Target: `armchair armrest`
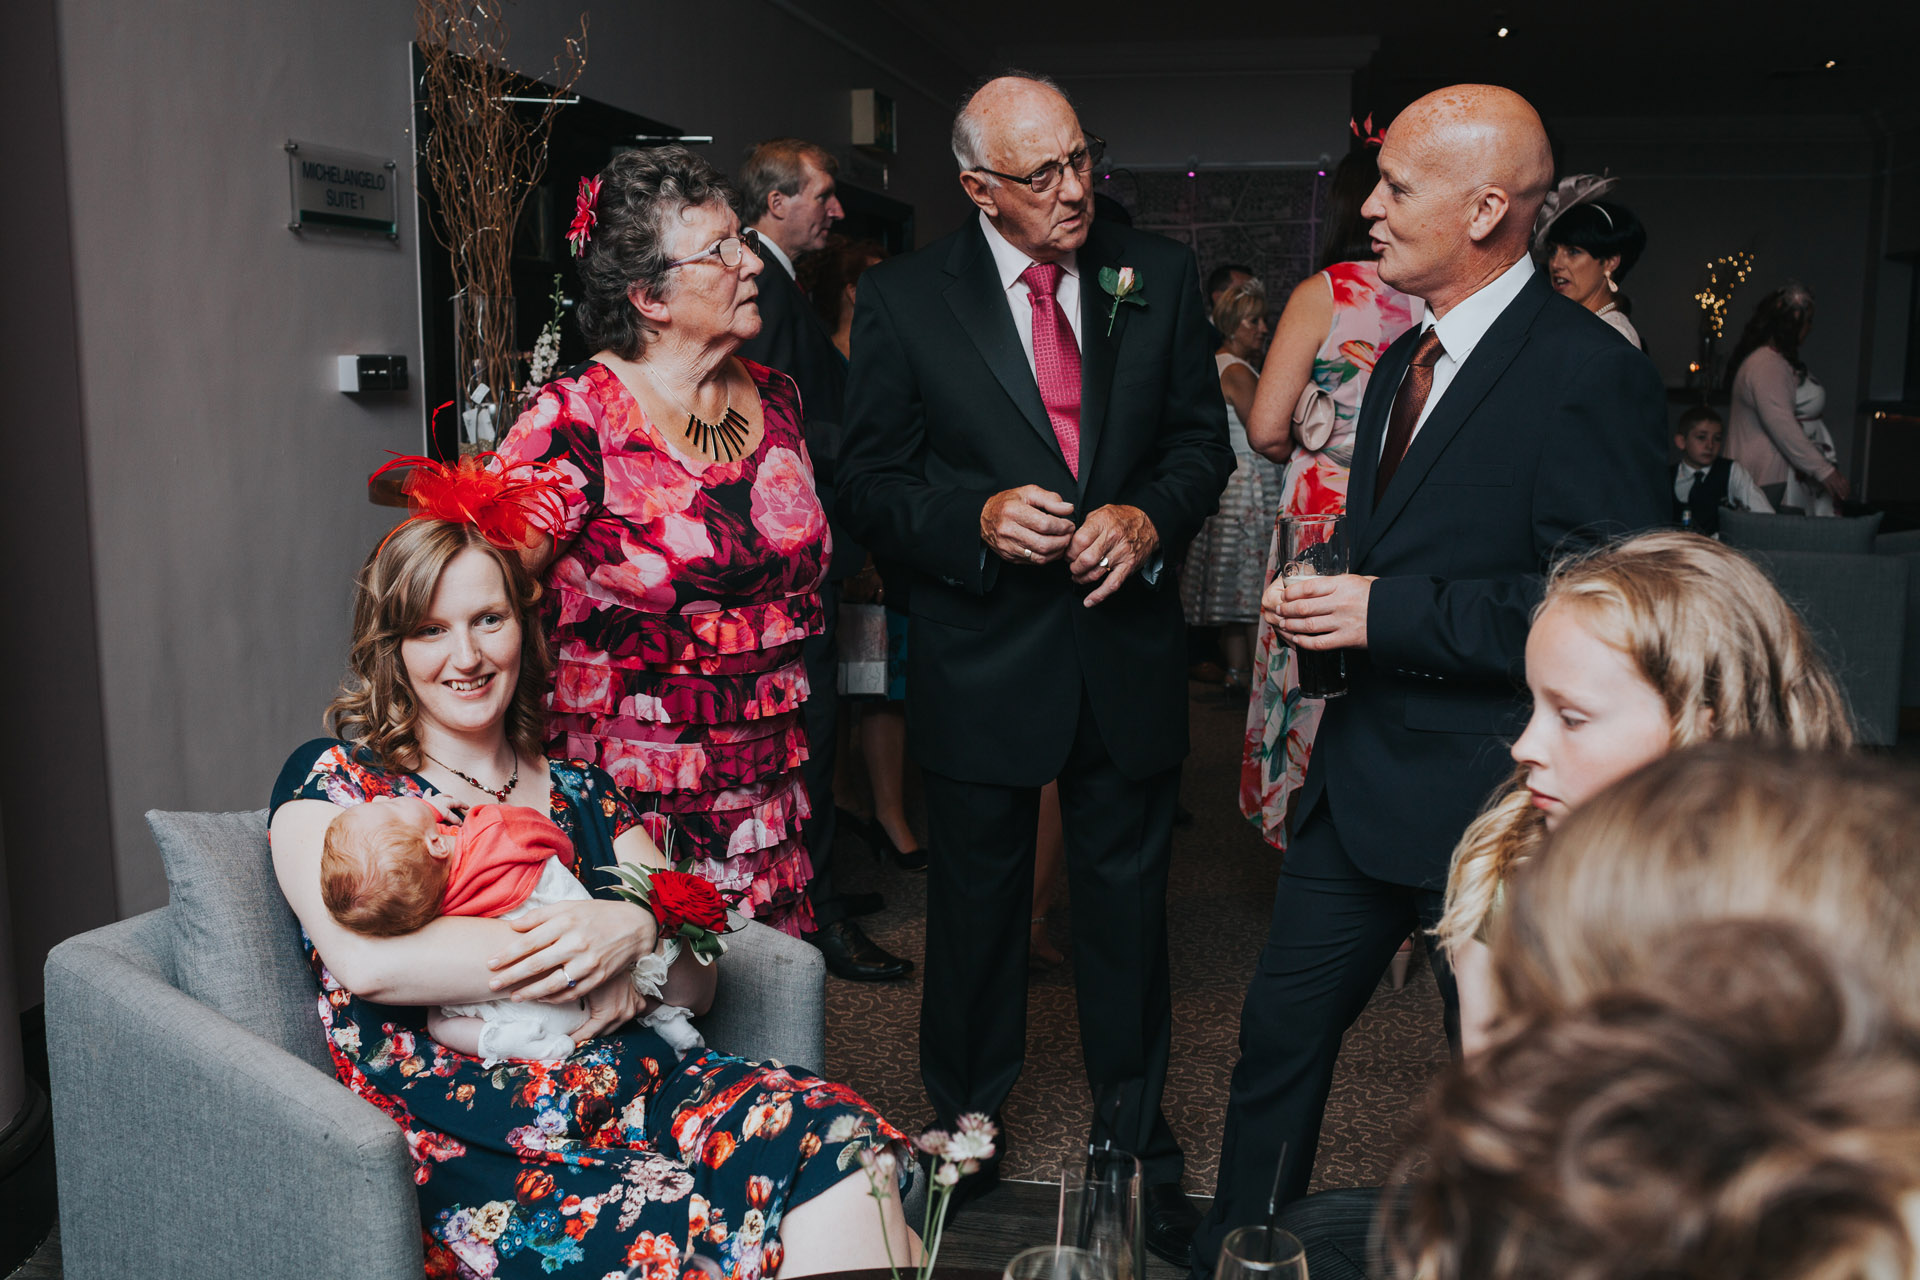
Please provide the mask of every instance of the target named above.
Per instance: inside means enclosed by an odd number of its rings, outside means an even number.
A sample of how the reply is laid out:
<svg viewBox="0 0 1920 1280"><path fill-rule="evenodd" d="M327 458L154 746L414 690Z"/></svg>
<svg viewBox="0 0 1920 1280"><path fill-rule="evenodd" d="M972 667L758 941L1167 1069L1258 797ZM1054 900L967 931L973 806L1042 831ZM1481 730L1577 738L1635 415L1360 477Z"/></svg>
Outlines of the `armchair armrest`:
<svg viewBox="0 0 1920 1280"><path fill-rule="evenodd" d="M416 1199L404 1134L392 1120L320 1071L184 995L166 980L167 956L156 944L167 926L163 910L76 937L53 949L46 966L46 1003L60 1198L63 1266L68 1277L344 1277L420 1275L423 1267Z"/></svg>
<svg viewBox="0 0 1920 1280"><path fill-rule="evenodd" d="M711 1048L723 1053L752 1060L772 1059L815 1072L826 1070L824 1036L825 962L816 948L767 926L749 921L744 929L727 936L727 953L716 962L721 967L713 1007L695 1023Z"/></svg>

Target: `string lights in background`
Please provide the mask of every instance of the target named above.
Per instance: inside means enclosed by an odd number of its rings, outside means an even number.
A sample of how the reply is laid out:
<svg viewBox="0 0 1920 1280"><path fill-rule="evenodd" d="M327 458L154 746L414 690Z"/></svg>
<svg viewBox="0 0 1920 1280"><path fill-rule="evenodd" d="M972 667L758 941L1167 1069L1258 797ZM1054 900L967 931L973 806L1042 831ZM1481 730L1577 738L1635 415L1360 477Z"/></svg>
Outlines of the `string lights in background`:
<svg viewBox="0 0 1920 1280"><path fill-rule="evenodd" d="M1723 337L1726 317L1734 292L1746 282L1754 266L1754 254L1741 250L1709 261L1706 265L1707 284L1694 296L1703 313L1703 331L1711 340Z"/></svg>

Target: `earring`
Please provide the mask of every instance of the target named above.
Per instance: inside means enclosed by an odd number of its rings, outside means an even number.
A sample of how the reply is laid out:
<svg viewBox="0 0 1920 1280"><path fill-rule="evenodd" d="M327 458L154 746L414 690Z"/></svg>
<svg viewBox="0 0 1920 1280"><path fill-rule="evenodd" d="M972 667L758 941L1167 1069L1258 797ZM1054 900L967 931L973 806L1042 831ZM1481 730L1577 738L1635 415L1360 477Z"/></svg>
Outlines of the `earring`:
<svg viewBox="0 0 1920 1280"><path fill-rule="evenodd" d="M1610 293L1618 293L1618 286L1614 281L1609 271L1604 273L1605 281Z"/></svg>

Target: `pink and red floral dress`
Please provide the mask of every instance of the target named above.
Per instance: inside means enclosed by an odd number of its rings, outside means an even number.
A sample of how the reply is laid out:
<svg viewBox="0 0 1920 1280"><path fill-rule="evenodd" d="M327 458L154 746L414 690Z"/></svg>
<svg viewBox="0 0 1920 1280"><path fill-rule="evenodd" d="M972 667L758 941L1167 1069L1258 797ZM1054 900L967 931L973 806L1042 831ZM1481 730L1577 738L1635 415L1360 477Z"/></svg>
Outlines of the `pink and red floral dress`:
<svg viewBox="0 0 1920 1280"><path fill-rule="evenodd" d="M803 438L798 392L787 375L744 361L761 398L765 439L750 456L702 465L670 448L611 368L592 361L549 383L499 447L507 461L552 463L571 481L560 552L546 576L548 619L558 667L548 709L551 751L599 764L639 805L657 843L671 825L675 861L692 855L700 872L722 889L741 892L741 911L794 935L811 930L814 918L805 891L813 871L800 834L810 808L800 768L808 753L801 712L809 690L801 658L802 641L823 623L818 596L831 545Z"/></svg>
<svg viewBox="0 0 1920 1280"><path fill-rule="evenodd" d="M1377 357L1424 314L1422 302L1383 283L1373 261L1336 263L1320 273L1329 281L1334 313L1328 334L1316 353L1311 377L1333 400L1337 421L1328 443L1317 452L1295 447L1282 481L1279 515L1344 513L1360 405ZM1285 849L1290 799L1303 782L1325 701L1301 696L1292 648L1279 641L1271 625L1258 627L1251 698L1244 746L1239 797L1241 811L1274 847ZM1264 574L1270 582L1278 568L1277 520Z"/></svg>

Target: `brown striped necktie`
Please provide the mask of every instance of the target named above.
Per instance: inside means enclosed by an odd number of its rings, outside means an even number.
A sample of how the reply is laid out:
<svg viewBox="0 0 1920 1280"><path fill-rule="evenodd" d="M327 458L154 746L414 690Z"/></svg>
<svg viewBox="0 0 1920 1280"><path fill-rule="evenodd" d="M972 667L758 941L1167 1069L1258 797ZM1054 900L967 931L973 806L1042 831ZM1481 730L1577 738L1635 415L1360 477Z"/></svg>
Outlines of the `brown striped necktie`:
<svg viewBox="0 0 1920 1280"><path fill-rule="evenodd" d="M1445 352L1436 327L1429 327L1421 337L1391 410L1389 427L1376 476L1374 502L1377 507L1408 448L1415 428L1431 393L1434 377L1434 365Z"/></svg>

